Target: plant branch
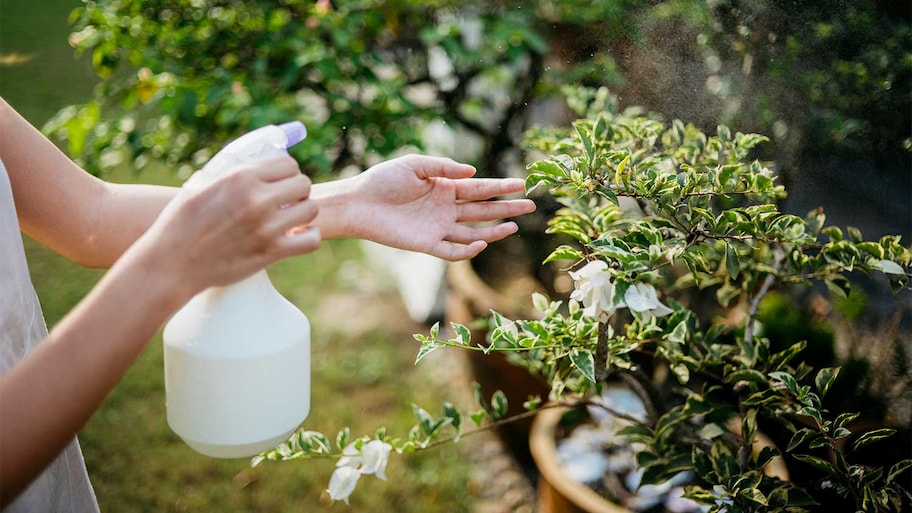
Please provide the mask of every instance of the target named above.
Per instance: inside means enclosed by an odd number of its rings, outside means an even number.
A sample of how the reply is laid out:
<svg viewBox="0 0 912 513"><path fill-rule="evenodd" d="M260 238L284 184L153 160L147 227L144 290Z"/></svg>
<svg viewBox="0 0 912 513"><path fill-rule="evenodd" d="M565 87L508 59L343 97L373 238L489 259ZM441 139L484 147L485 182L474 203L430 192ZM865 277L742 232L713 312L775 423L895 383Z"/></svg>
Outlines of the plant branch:
<svg viewBox="0 0 912 513"><path fill-rule="evenodd" d="M519 414L497 420L483 426L445 438L437 440L419 449L425 450L452 443L466 437L478 434L487 431L534 416L539 412L545 410L560 407L574 406L576 403L558 401L543 405L533 410L530 410Z"/></svg>
<svg viewBox="0 0 912 513"><path fill-rule="evenodd" d="M753 342L754 332L754 319L759 309L760 303L775 282L777 274L767 274L758 291L751 300L745 323L745 341L749 344ZM785 261L785 252L778 248L774 248L774 258L773 267L778 273Z"/></svg>
<svg viewBox="0 0 912 513"><path fill-rule="evenodd" d="M595 374L596 382L602 382L606 380L610 373L607 366L608 350L609 326L607 322L599 322L598 329L598 334L596 351L594 360L595 368Z"/></svg>

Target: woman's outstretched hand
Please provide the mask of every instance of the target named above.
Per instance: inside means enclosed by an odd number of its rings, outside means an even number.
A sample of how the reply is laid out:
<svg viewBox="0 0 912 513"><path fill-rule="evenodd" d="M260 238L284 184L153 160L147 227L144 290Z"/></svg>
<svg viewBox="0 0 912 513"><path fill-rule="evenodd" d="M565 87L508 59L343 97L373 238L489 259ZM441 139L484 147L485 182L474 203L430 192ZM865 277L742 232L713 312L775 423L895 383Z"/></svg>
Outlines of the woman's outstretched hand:
<svg viewBox="0 0 912 513"><path fill-rule="evenodd" d="M321 217L331 212L335 216L344 207L344 230L347 235L366 239L396 248L422 252L450 261L472 258L486 248L488 243L502 239L518 230L516 223L495 221L535 211L535 204L529 199L494 199L524 191L524 182L520 179L496 179L472 178L475 173L474 167L445 158L416 155L407 155L375 165L360 175L331 184L326 188L336 194L328 194L315 187L312 197L320 200ZM339 221L318 218L317 223ZM339 209L327 208L327 203L336 205ZM345 182L343 191L338 188Z"/></svg>

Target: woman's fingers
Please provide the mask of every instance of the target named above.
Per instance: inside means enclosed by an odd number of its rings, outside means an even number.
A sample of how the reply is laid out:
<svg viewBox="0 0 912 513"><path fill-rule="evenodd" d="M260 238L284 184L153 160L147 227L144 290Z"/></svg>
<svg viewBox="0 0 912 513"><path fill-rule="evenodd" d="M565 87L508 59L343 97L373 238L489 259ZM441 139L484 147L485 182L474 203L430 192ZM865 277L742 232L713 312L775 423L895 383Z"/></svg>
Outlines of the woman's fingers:
<svg viewBox="0 0 912 513"><path fill-rule="evenodd" d="M429 252L430 255L450 261L457 261L472 258L477 255L487 247L487 243L483 241L475 241L465 245L459 245L444 241L439 241Z"/></svg>
<svg viewBox="0 0 912 513"><path fill-rule="evenodd" d="M317 216L319 210L317 202L313 200L305 200L290 204L274 213L266 225L266 232L271 234L284 235L288 234L292 235L298 232L297 228L309 225Z"/></svg>
<svg viewBox="0 0 912 513"><path fill-rule="evenodd" d="M414 154L399 157L400 161L410 167L417 177L422 179L433 178L442 178L459 179L468 178L474 175L476 171L474 167L470 165L457 162L448 158Z"/></svg>
<svg viewBox="0 0 912 513"><path fill-rule="evenodd" d="M253 164L249 164L237 171L243 173L251 173L262 181L267 183L279 181L288 178L301 174L300 168L295 160L289 156L280 156Z"/></svg>
<svg viewBox="0 0 912 513"><path fill-rule="evenodd" d="M298 226L290 229L283 235L278 238L276 245L276 253L279 258L299 255L311 252L317 249L321 242L322 237L319 228L314 226Z"/></svg>
<svg viewBox="0 0 912 513"><path fill-rule="evenodd" d="M514 233L519 229L515 222L506 222L489 226L469 226L457 224L453 226L449 232L443 239L445 241L462 244L470 244L477 241L494 242L502 239Z"/></svg>
<svg viewBox="0 0 912 513"><path fill-rule="evenodd" d="M529 213L535 210L536 206L532 200L524 199L512 200L485 201L462 203L457 204L457 222L484 222L517 216Z"/></svg>
<svg viewBox="0 0 912 513"><path fill-rule="evenodd" d="M305 175L298 173L297 174L265 185L268 197L265 201L271 202L278 208L283 208L289 205L308 198L309 197L312 184L310 179Z"/></svg>
<svg viewBox="0 0 912 513"><path fill-rule="evenodd" d="M456 191L456 199L460 201L473 201L486 200L505 195L515 194L524 191L525 183L522 179L514 178L499 179L491 178L474 178L463 180L454 180Z"/></svg>

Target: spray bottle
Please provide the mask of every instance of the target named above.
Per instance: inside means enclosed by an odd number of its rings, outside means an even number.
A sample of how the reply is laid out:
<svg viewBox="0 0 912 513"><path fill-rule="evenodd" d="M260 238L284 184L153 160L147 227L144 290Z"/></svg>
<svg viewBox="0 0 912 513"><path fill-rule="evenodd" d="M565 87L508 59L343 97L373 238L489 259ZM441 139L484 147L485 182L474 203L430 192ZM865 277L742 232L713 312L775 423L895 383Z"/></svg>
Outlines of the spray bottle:
<svg viewBox="0 0 912 513"><path fill-rule="evenodd" d="M248 457L276 446L288 438L308 415L310 406L310 324L305 315L276 290L264 270L229 286L209 288L196 295L169 320L163 331L167 423L191 448L205 455L220 458ZM242 164L264 160L285 153L287 148L306 137L305 126L297 121L280 125L269 125L253 131L229 143L185 183L183 187L202 187Z"/></svg>

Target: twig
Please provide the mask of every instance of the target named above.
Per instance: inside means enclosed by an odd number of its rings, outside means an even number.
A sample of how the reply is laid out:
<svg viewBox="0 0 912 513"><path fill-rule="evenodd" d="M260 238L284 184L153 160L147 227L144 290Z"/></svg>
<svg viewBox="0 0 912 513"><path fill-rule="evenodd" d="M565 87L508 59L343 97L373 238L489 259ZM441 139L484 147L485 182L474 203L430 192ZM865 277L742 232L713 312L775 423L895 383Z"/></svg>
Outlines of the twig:
<svg viewBox="0 0 912 513"><path fill-rule="evenodd" d="M752 343L754 335L753 321L758 311L760 303L775 282L776 274L768 274L765 278L759 289L750 302L750 306L746 316L745 335L745 340L747 344ZM777 274L781 269L781 267L785 261L785 252L778 248L774 248L774 258L773 267Z"/></svg>
<svg viewBox="0 0 912 513"><path fill-rule="evenodd" d="M597 345L594 362L595 366L595 374L596 382L602 382L606 380L610 373L607 366L608 354L608 349L609 327L608 323L599 321Z"/></svg>

